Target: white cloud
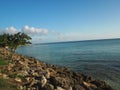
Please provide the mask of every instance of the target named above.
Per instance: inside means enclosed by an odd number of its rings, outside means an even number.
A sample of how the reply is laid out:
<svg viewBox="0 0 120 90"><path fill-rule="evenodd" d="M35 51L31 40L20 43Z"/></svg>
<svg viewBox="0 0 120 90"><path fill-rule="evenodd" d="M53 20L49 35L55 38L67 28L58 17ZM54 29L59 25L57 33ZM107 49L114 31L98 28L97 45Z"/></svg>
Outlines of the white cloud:
<svg viewBox="0 0 120 90"><path fill-rule="evenodd" d="M7 28L4 30L0 32L4 33L14 34L18 32L20 32L14 27L12 26Z"/></svg>
<svg viewBox="0 0 120 90"><path fill-rule="evenodd" d="M10 27L4 28L6 29L2 29L1 28L0 33L5 33L14 34L18 32L22 32L27 34L34 35L39 34L40 35L44 35L48 34L48 30L46 29L40 28L30 27L26 25L26 27L25 25L22 29L18 29L12 26Z"/></svg>
<svg viewBox="0 0 120 90"><path fill-rule="evenodd" d="M16 27L10 26L12 27L8 27L4 29L1 29L0 32L1 34L6 33L10 34L14 34L20 31L15 28Z"/></svg>
<svg viewBox="0 0 120 90"><path fill-rule="evenodd" d="M27 25L22 28L23 29L18 29L12 26L13 27L8 27L5 29L0 29L0 34L5 33L14 34L18 32L22 32L28 34L32 37L32 42L38 43L41 42L52 42L67 41L72 41L85 40L98 39L113 38L118 38L120 35L120 33L118 32L113 32L115 33L111 32L103 32L99 33L93 32L95 33L91 32L74 32L76 31L70 32L59 32L56 30L52 30L48 32L48 30L43 28L41 28L31 27Z"/></svg>
<svg viewBox="0 0 120 90"><path fill-rule="evenodd" d="M26 27L25 25L22 29L22 33L23 32L27 34L38 34L43 35L48 34L48 30L46 29L40 28L30 27L26 25Z"/></svg>
<svg viewBox="0 0 120 90"><path fill-rule="evenodd" d="M12 26L10 27L8 27L4 29L0 29L0 34L6 33L10 34L14 34L20 32L26 33L27 34L31 36L32 38L32 42L37 42L35 43L40 42L47 40L45 39L48 38L48 30L46 29L41 28L29 27L27 24L26 26L22 27L24 28L18 29ZM54 35L53 34L53 36L54 36Z"/></svg>

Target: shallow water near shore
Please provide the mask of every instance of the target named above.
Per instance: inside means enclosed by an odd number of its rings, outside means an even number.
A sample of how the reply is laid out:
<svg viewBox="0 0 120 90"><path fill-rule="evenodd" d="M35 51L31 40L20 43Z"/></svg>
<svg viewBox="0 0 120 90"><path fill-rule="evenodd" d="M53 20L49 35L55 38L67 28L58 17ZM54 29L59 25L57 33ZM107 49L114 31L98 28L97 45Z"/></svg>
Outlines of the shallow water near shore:
<svg viewBox="0 0 120 90"><path fill-rule="evenodd" d="M116 39L112 40L101 40L83 41L58 43L39 44L35 44L28 46L26 46L19 48L17 52L21 54L34 57L43 61L47 63L52 64L63 66L70 68L73 70L80 72L81 72L87 75L92 76L97 79L104 80L114 88L117 90L120 90L120 39Z"/></svg>

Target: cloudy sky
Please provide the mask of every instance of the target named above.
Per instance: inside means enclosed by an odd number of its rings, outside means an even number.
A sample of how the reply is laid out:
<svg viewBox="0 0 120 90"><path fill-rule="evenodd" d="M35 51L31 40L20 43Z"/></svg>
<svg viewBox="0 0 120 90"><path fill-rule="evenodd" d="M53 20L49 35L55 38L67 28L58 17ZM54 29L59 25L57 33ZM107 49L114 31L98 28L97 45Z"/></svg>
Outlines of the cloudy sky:
<svg viewBox="0 0 120 90"><path fill-rule="evenodd" d="M36 43L49 42L71 41L82 40L100 39L111 38L120 38L120 0L0 0L0 33L6 32L7 33L13 34L19 32L23 32L28 34L33 38L32 42Z"/></svg>

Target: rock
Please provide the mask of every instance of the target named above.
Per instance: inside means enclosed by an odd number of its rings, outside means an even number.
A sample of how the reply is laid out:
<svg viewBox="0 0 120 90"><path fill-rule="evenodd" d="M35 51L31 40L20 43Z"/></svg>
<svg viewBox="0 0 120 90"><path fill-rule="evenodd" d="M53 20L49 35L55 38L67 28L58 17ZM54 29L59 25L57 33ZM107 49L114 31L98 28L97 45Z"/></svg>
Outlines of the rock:
<svg viewBox="0 0 120 90"><path fill-rule="evenodd" d="M25 70L24 70L19 73L18 74L18 75L25 76L29 75L27 71Z"/></svg>
<svg viewBox="0 0 120 90"><path fill-rule="evenodd" d="M73 90L71 86L67 89L69 90Z"/></svg>
<svg viewBox="0 0 120 90"><path fill-rule="evenodd" d="M50 75L55 75L56 73L56 71L54 69L50 68L48 68L48 70L50 73Z"/></svg>
<svg viewBox="0 0 120 90"><path fill-rule="evenodd" d="M31 81L31 77L27 77L25 78L27 82L30 82Z"/></svg>
<svg viewBox="0 0 120 90"><path fill-rule="evenodd" d="M73 88L73 90L86 90L83 86L79 85L75 85ZM88 89L87 88L87 90L88 90Z"/></svg>
<svg viewBox="0 0 120 90"><path fill-rule="evenodd" d="M90 82L93 84L94 84L99 87L100 86L104 86L105 84L106 83L101 81L95 80Z"/></svg>
<svg viewBox="0 0 120 90"><path fill-rule="evenodd" d="M98 87L96 88L99 88L99 90L115 90L113 88L108 85L105 85L107 84L103 81L97 80L92 81L90 82Z"/></svg>
<svg viewBox="0 0 120 90"><path fill-rule="evenodd" d="M36 61L37 66L41 66L40 62L37 60Z"/></svg>
<svg viewBox="0 0 120 90"><path fill-rule="evenodd" d="M5 79L9 79L8 75L4 74L2 74L2 78Z"/></svg>
<svg viewBox="0 0 120 90"><path fill-rule="evenodd" d="M26 62L19 61L19 64L24 65L26 68L28 65L28 63Z"/></svg>
<svg viewBox="0 0 120 90"><path fill-rule="evenodd" d="M27 90L31 90L31 88L27 88Z"/></svg>
<svg viewBox="0 0 120 90"><path fill-rule="evenodd" d="M15 78L15 82L16 81L20 83L22 82L21 78Z"/></svg>
<svg viewBox="0 0 120 90"><path fill-rule="evenodd" d="M19 86L20 90L23 90L23 86L21 85Z"/></svg>
<svg viewBox="0 0 120 90"><path fill-rule="evenodd" d="M14 67L14 64L10 63L9 62L8 70L9 70L13 69L11 68Z"/></svg>
<svg viewBox="0 0 120 90"><path fill-rule="evenodd" d="M54 90L54 86L51 84L47 83L44 87L43 90Z"/></svg>
<svg viewBox="0 0 120 90"><path fill-rule="evenodd" d="M47 69L44 74L47 79L51 78L50 77L50 73L48 69Z"/></svg>
<svg viewBox="0 0 120 90"><path fill-rule="evenodd" d="M25 56L24 56L14 53L14 54L7 50L3 48L0 48L0 58L4 58L6 60L10 60L12 54L12 58L13 62L12 62L4 69L3 69L0 67L1 70L5 70L8 75L8 76L12 74L18 75L22 76L23 79L17 78L10 78L11 81L16 80L14 81L17 81L12 83L19 84L18 86L21 86L18 88L22 89L22 88L26 90L113 90L110 86L105 83L105 82L97 80L92 80L92 78L82 74L74 72L75 71L70 70L67 68L62 68L55 65L46 64L46 63L40 61L35 59L36 58L32 58ZM4 74L0 73L0 77L2 77L6 79L8 78L6 74ZM21 84L22 86L19 85ZM14 80L11 80L12 79ZM19 83L16 83L17 82ZM25 87L22 87L23 86Z"/></svg>
<svg viewBox="0 0 120 90"><path fill-rule="evenodd" d="M47 82L47 80L43 74L40 81L41 87L44 87Z"/></svg>
<svg viewBox="0 0 120 90"><path fill-rule="evenodd" d="M93 89L97 88L97 86L91 83L87 82L83 82L84 85L88 87L95 88Z"/></svg>
<svg viewBox="0 0 120 90"><path fill-rule="evenodd" d="M58 86L57 89L54 90L64 90L66 89L62 89L64 88Z"/></svg>
<svg viewBox="0 0 120 90"><path fill-rule="evenodd" d="M54 86L55 87L59 86L64 88L67 89L69 88L70 84L70 82L66 79L68 78L56 77L52 77L54 76L50 77L49 81L50 79L50 81Z"/></svg>
<svg viewBox="0 0 120 90"><path fill-rule="evenodd" d="M38 83L39 81L34 79L33 77L32 80L29 86L30 87L31 87Z"/></svg>
<svg viewBox="0 0 120 90"><path fill-rule="evenodd" d="M39 75L37 72L33 72L32 75L36 77L40 76Z"/></svg>
<svg viewBox="0 0 120 90"><path fill-rule="evenodd" d="M54 85L54 87L57 87L57 83L55 77L51 76L49 80L52 85Z"/></svg>

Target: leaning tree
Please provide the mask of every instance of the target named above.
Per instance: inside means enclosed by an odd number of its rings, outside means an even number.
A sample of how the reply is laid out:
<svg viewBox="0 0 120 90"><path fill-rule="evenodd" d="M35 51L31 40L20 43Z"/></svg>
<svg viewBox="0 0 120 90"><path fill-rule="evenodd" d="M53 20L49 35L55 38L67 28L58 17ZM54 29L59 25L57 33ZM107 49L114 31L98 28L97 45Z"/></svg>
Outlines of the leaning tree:
<svg viewBox="0 0 120 90"><path fill-rule="evenodd" d="M9 41L9 34L3 33L5 34L0 34L0 46L2 47L6 47L8 45Z"/></svg>
<svg viewBox="0 0 120 90"><path fill-rule="evenodd" d="M14 52L16 51L18 47L26 45L31 44L30 39L31 41L31 37L24 33L19 32L13 35L10 35L9 41L10 39L9 45L10 49Z"/></svg>
<svg viewBox="0 0 120 90"><path fill-rule="evenodd" d="M16 51L18 47L25 45L31 44L30 40L33 39L31 37L24 33L19 32L15 34L1 34L0 37L0 46L5 47L7 46L11 51L15 52Z"/></svg>

